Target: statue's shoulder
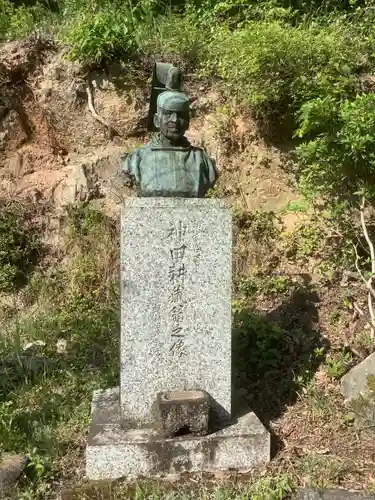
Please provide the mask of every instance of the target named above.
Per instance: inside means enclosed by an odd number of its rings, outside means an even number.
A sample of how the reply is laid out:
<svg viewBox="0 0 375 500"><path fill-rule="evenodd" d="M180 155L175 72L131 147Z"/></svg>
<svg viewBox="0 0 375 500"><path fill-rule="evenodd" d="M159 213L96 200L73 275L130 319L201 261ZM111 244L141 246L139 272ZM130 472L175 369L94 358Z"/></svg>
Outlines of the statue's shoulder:
<svg viewBox="0 0 375 500"><path fill-rule="evenodd" d="M141 158L146 151L150 150L150 146L149 143L147 143L142 146L140 146L129 152L124 155L124 157L128 159Z"/></svg>

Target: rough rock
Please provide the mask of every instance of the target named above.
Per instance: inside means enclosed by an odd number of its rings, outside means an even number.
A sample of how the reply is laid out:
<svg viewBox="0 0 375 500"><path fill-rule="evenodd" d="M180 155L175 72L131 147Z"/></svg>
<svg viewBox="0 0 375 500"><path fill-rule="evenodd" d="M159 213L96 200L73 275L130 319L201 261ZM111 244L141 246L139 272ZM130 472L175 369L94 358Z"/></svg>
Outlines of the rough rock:
<svg viewBox="0 0 375 500"><path fill-rule="evenodd" d="M54 196L54 200L58 205L63 206L79 201L83 202L88 201L90 196L88 182L83 168L79 166L77 167L70 167L65 170L66 177L62 181L55 191Z"/></svg>
<svg viewBox="0 0 375 500"><path fill-rule="evenodd" d="M25 467L27 465L28 459L23 455L5 453L0 456L0 493L11 486L19 478Z"/></svg>
<svg viewBox="0 0 375 500"><path fill-rule="evenodd" d="M372 375L375 376L375 353L373 353L360 363L354 367L346 374L341 378L341 392L345 398L346 402L348 402L361 396L365 396L369 392L368 387L368 377Z"/></svg>

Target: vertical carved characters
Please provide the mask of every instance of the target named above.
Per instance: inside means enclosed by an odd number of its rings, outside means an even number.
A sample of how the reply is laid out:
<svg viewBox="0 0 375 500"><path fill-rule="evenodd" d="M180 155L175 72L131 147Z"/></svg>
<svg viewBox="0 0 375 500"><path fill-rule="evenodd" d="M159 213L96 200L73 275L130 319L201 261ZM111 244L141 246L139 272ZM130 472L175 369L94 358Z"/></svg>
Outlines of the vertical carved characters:
<svg viewBox="0 0 375 500"><path fill-rule="evenodd" d="M168 250L170 259L169 272L170 292L168 304L169 310L169 320L171 336L171 342L170 351L173 356L180 357L186 354L185 337L186 333L183 324L184 300L184 282L186 273L186 269L184 260L186 248L185 238L187 227L182 221L177 221L176 223L172 223L168 229L166 238L170 245Z"/></svg>

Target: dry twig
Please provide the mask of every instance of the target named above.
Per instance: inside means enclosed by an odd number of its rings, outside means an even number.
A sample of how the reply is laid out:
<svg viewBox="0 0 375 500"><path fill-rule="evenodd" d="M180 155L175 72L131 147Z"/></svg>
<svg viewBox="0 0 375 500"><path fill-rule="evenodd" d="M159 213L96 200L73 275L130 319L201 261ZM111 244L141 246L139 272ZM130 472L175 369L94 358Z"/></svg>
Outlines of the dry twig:
<svg viewBox="0 0 375 500"><path fill-rule="evenodd" d="M117 131L109 124L96 112L93 101L93 96L91 87L89 83L87 83L86 87L86 91L88 99L88 106L93 117L100 123L106 127L109 131L111 139L115 136L119 135Z"/></svg>

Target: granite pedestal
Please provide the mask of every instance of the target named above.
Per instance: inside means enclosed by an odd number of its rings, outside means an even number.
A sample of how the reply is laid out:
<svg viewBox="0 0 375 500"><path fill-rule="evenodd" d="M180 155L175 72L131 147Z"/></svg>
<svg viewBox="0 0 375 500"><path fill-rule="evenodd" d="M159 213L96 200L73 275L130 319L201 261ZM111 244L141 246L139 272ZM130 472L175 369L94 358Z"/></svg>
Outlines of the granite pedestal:
<svg viewBox="0 0 375 500"><path fill-rule="evenodd" d="M121 377L119 389L96 393L93 401L92 414L93 421L87 448L87 475L91 478L137 477L143 475L160 475L168 473L231 469L240 471L268 461L270 457L270 437L253 412L236 421L231 411L231 312L232 266L232 223L230 211L222 201L210 199L154 198L132 198L125 202L122 212L121 235ZM190 394L195 391L204 391L207 395L210 410L208 436L190 435L165 438L160 420L160 393L180 392ZM176 415L185 413L182 407L175 410Z"/></svg>
<svg viewBox="0 0 375 500"><path fill-rule="evenodd" d="M86 474L90 479L101 480L122 478L135 479L141 477L162 477L169 474L209 472L213 473L223 471L248 472L252 467L270 461L270 435L253 412L240 418L234 423L207 436L201 437L185 435L166 440L159 431L152 428L130 429L122 429L119 398L119 388L105 391L97 391L94 395L92 406L92 423L86 451Z"/></svg>

